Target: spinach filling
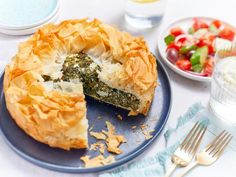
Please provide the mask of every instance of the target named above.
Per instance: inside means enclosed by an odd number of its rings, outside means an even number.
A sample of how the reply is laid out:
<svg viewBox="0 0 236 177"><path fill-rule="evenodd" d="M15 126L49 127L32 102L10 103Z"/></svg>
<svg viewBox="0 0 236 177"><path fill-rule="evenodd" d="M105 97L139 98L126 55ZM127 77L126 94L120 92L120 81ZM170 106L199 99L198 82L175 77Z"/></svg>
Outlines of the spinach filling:
<svg viewBox="0 0 236 177"><path fill-rule="evenodd" d="M111 87L99 80L98 73L98 71L101 71L101 67L99 65L95 64L93 60L86 54L82 52L79 53L67 56L63 64L62 73L62 77L63 78L54 80L52 81L57 82L61 80L66 81L70 81L74 79L80 79L80 80L83 84L84 93L99 100L113 104L119 106L136 110L139 108L140 100L134 95ZM53 80L49 77L51 76L43 75L44 80L46 81Z"/></svg>

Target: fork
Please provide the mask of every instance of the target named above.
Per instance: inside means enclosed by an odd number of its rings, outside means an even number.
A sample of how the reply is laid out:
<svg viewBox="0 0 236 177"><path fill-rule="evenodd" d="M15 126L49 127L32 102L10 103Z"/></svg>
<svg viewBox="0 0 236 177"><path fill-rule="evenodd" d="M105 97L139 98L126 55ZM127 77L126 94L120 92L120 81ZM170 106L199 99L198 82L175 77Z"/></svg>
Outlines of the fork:
<svg viewBox="0 0 236 177"><path fill-rule="evenodd" d="M216 59L220 60L221 59L231 56L236 56L236 43L232 43L231 46L227 46L226 48L218 50L216 53Z"/></svg>
<svg viewBox="0 0 236 177"><path fill-rule="evenodd" d="M219 134L209 145L198 154L196 156L196 161L187 167L183 173L177 176L178 177L182 177L186 174L192 169L198 165L202 165L207 166L212 164L220 157L224 150L227 146L233 137L233 136L224 130L224 131Z"/></svg>
<svg viewBox="0 0 236 177"><path fill-rule="evenodd" d="M176 150L172 156L171 161L172 159L172 164L168 171L166 172L165 177L169 177L173 173L177 166L180 167L185 167L190 163L194 156L199 146L207 127L201 123L197 122L195 124L186 137L180 145L178 149Z"/></svg>

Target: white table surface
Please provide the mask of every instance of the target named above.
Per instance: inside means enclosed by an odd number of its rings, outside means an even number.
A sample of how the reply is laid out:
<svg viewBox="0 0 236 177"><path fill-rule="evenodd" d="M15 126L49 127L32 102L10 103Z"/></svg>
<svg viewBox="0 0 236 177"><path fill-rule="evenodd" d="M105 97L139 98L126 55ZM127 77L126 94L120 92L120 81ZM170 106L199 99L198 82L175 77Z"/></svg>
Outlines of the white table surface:
<svg viewBox="0 0 236 177"><path fill-rule="evenodd" d="M59 20L74 18L95 17L100 19L105 22L116 26L123 30L129 31L135 35L142 35L147 41L152 52L156 53L157 47L157 38L161 27L176 19L191 16L206 16L218 18L230 23L236 27L236 20L235 16L236 4L236 0L169 0L167 5L166 14L161 26L147 31L139 32L130 31L125 25L123 17L124 11L125 0L62 0L62 10ZM190 105L195 102L201 102L206 105L209 97L209 91L210 85L205 83L200 83L189 80L177 75L166 67L170 76L173 94L172 109L166 127L175 125L177 117L184 113ZM23 159L10 149L8 145L4 141L0 132L0 177L78 177L83 176L94 177L98 174L85 174L81 175L77 174L68 174L51 171L34 165ZM210 175L216 177L221 177L225 175L228 177L232 177L236 175L236 171L233 158L232 161L224 163L224 157L222 157L216 164L208 168L198 169L192 172L190 176L195 177L199 176L206 177ZM15 43L26 38L28 36L7 36L0 33L0 61L8 59L13 55L16 47ZM164 140L162 134L161 134L154 144L141 156L149 156L156 153L164 148ZM230 155L225 153L225 159L230 159Z"/></svg>

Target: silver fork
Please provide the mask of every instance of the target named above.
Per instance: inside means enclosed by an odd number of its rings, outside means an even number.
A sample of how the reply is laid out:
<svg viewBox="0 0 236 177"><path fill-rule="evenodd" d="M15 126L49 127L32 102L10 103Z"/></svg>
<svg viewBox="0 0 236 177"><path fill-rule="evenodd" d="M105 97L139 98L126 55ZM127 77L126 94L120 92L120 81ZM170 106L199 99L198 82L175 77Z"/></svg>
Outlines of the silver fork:
<svg viewBox="0 0 236 177"><path fill-rule="evenodd" d="M186 168L184 172L177 176L178 177L182 177L186 174L192 169L198 165L203 165L207 166L212 164L220 157L224 150L227 146L233 137L233 136L225 131L223 131L204 149L198 154L196 156L196 161L187 167Z"/></svg>
<svg viewBox="0 0 236 177"><path fill-rule="evenodd" d="M172 156L171 161L172 159L172 164L168 171L166 172L165 177L169 177L173 173L177 166L180 167L185 167L190 163L194 156L199 146L207 127L202 124L198 122L197 121L186 137L180 145L178 149L176 150Z"/></svg>

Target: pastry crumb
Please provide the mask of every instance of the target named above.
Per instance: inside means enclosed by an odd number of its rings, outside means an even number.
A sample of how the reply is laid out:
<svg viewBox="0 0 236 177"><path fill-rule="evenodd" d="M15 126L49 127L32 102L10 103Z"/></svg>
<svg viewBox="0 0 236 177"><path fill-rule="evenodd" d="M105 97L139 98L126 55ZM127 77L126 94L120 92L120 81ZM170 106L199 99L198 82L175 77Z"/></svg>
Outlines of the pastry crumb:
<svg viewBox="0 0 236 177"><path fill-rule="evenodd" d="M157 121L157 118L153 118L149 120L152 122Z"/></svg>
<svg viewBox="0 0 236 177"><path fill-rule="evenodd" d="M90 132L90 135L94 137L99 140L105 140L106 142L107 147L107 151L116 154L121 154L122 152L122 151L119 147L122 143L126 143L127 142L126 138L122 135L117 135L116 133L115 126L113 125L108 121L106 121L107 131L103 130L101 131L103 132ZM105 148L106 147L100 147L100 150L99 150L101 153L104 152ZM99 146L95 144L91 147L94 148L96 147L94 146ZM102 149L104 148L104 150ZM96 148L97 150L97 147Z"/></svg>
<svg viewBox="0 0 236 177"><path fill-rule="evenodd" d="M142 133L144 134L146 140L148 140L152 138L153 136L151 134L152 131L144 131L143 129Z"/></svg>
<svg viewBox="0 0 236 177"><path fill-rule="evenodd" d="M92 124L89 129L89 132L92 131L93 127L94 129L94 124Z"/></svg>
<svg viewBox="0 0 236 177"><path fill-rule="evenodd" d="M100 153L103 154L104 154L105 150L105 145L103 144L101 144L99 150Z"/></svg>
<svg viewBox="0 0 236 177"><path fill-rule="evenodd" d="M98 120L103 118L101 117L103 116L98 116L97 118Z"/></svg>
<svg viewBox="0 0 236 177"><path fill-rule="evenodd" d="M119 120L123 120L123 117L119 114L118 113L117 117Z"/></svg>
<svg viewBox="0 0 236 177"><path fill-rule="evenodd" d="M147 128L147 125L145 124L141 124L140 126L141 130L143 130Z"/></svg>
<svg viewBox="0 0 236 177"><path fill-rule="evenodd" d="M100 132L90 132L90 135L94 137L99 140L106 140L106 135L104 133Z"/></svg>
<svg viewBox="0 0 236 177"><path fill-rule="evenodd" d="M99 155L93 158L90 158L90 156L84 156L80 158L84 163L85 165L85 167L94 167L106 165L111 163L115 162L115 158L111 155L109 155L106 159L103 155Z"/></svg>
<svg viewBox="0 0 236 177"><path fill-rule="evenodd" d="M147 124L142 124L141 126L140 124L141 131L143 134L146 140L151 139L153 136L150 134L154 131L152 130L147 130L148 126Z"/></svg>
<svg viewBox="0 0 236 177"><path fill-rule="evenodd" d="M106 121L106 125L107 125L108 132L103 131L105 132L102 133L106 133L107 137L106 142L107 146L107 150L110 152L117 154L121 154L122 152L122 151L119 147L121 144L127 142L126 138L122 135L116 135L115 133L115 129L114 124L113 126L110 122Z"/></svg>
<svg viewBox="0 0 236 177"><path fill-rule="evenodd" d="M98 151L102 154L104 154L105 150L105 144L104 144L101 142L97 142L92 144L91 143L90 150L95 150L93 151L100 150Z"/></svg>
<svg viewBox="0 0 236 177"><path fill-rule="evenodd" d="M96 143L92 143L94 144L91 144L89 149L92 150L97 150L98 146L98 144Z"/></svg>

